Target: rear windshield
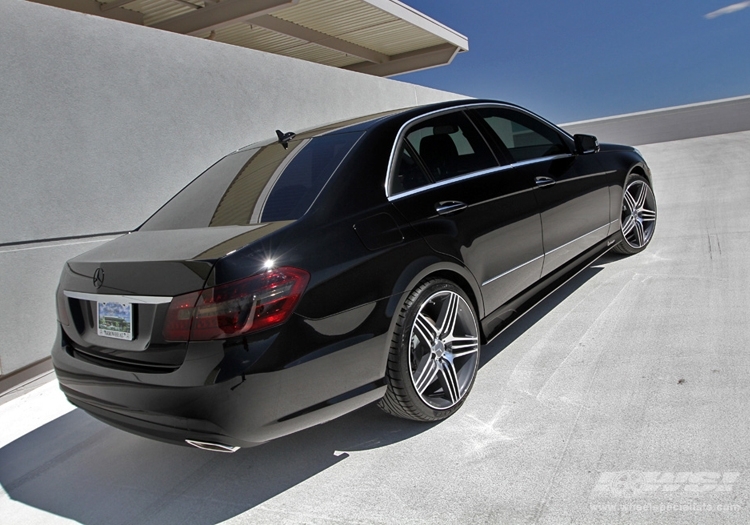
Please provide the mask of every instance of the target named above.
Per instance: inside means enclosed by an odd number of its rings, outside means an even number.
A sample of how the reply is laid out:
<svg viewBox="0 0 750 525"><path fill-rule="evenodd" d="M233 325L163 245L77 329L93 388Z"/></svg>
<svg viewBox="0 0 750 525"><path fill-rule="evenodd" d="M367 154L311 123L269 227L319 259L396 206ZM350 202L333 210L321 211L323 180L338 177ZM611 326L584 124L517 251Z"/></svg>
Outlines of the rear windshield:
<svg viewBox="0 0 750 525"><path fill-rule="evenodd" d="M274 221L296 220L306 213L338 166L363 132L348 132L290 141L286 150L278 141L261 147L242 150L226 156L203 173L166 204L141 227L141 231L256 224Z"/></svg>

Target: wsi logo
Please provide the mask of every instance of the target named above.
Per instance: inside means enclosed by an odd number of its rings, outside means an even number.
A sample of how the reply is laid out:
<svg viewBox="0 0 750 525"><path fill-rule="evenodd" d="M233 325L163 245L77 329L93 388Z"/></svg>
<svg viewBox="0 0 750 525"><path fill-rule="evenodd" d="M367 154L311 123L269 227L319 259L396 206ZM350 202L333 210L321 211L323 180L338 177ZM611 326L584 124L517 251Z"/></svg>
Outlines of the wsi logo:
<svg viewBox="0 0 750 525"><path fill-rule="evenodd" d="M630 471L620 471L616 472L603 472L592 491L593 495L620 497L635 497L657 492L674 492L679 491L705 493L712 492L730 492L739 477L740 472L652 472Z"/></svg>

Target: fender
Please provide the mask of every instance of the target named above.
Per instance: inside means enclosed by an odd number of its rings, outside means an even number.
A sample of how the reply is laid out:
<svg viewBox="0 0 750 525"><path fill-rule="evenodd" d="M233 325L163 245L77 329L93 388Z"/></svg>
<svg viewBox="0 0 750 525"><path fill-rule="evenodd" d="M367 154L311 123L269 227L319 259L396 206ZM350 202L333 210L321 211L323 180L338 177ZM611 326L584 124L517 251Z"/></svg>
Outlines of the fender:
<svg viewBox="0 0 750 525"><path fill-rule="evenodd" d="M394 291L389 300L386 311L391 320L390 330L393 332L400 311L412 290L416 288L419 283L431 276L445 278L452 281L464 290L471 300L476 311L478 319L483 319L485 315L484 305L479 285L474 276L468 269L448 259L444 259L442 254L434 253L411 262L404 270L394 286Z"/></svg>

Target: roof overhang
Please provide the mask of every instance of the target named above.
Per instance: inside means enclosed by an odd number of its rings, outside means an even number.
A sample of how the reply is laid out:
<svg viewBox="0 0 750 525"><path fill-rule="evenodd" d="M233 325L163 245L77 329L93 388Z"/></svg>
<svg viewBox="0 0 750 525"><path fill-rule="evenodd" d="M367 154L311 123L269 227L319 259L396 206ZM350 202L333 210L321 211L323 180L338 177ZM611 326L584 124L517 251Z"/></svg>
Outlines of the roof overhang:
<svg viewBox="0 0 750 525"><path fill-rule="evenodd" d="M101 2L94 0L32 0L40 3L120 20L160 29L292 57L378 76L389 76L449 64L456 54L468 50L468 38L397 0L112 0Z"/></svg>

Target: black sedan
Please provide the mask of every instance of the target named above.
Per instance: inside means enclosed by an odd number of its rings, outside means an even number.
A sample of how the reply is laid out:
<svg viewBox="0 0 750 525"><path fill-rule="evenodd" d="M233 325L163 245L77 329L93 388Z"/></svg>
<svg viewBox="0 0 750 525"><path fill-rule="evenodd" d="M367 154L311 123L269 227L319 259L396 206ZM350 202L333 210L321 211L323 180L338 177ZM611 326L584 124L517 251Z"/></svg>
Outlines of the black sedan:
<svg viewBox="0 0 750 525"><path fill-rule="evenodd" d="M458 101L379 114L299 133L277 131L276 138L235 151L210 167L137 229L66 263L57 294L59 334L51 355L61 387L70 402L111 425L152 438L223 452L254 445L331 419L375 401L389 414L424 421L442 420L458 410L470 391L478 369L480 348L550 292L610 249L629 255L646 248L655 230L656 206L649 167L634 147L601 144L590 135L572 136L523 108L495 101Z"/></svg>

